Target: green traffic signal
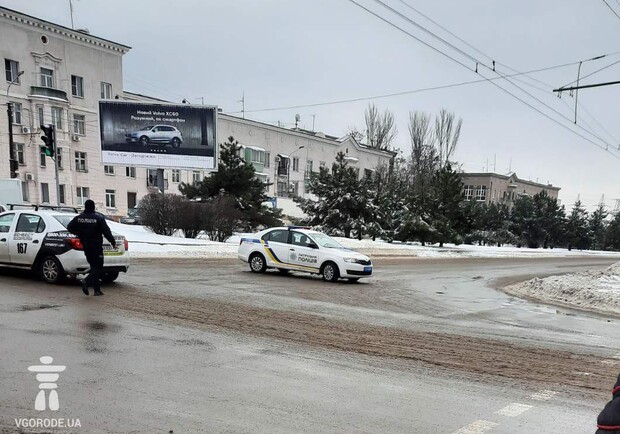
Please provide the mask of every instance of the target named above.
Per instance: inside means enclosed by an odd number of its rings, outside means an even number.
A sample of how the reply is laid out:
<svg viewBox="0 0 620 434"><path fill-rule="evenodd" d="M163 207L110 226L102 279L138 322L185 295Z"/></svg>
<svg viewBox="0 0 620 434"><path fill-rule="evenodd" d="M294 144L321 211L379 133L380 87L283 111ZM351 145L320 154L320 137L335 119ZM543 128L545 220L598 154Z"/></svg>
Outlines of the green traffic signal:
<svg viewBox="0 0 620 434"><path fill-rule="evenodd" d="M40 146L41 150L46 156L51 157L53 156L53 153L51 149L45 146Z"/></svg>

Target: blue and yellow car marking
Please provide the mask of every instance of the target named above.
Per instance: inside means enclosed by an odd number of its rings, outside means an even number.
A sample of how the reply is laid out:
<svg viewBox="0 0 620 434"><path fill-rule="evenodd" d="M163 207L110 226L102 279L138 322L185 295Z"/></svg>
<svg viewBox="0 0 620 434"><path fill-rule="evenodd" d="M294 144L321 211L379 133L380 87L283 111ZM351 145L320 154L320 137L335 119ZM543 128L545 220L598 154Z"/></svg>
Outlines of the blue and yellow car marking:
<svg viewBox="0 0 620 434"><path fill-rule="evenodd" d="M318 271L320 268L306 266L284 262L280 260L269 246L267 242L261 239L261 243L264 247L267 254L273 262L277 264L294 267L296 268L303 269L310 271Z"/></svg>

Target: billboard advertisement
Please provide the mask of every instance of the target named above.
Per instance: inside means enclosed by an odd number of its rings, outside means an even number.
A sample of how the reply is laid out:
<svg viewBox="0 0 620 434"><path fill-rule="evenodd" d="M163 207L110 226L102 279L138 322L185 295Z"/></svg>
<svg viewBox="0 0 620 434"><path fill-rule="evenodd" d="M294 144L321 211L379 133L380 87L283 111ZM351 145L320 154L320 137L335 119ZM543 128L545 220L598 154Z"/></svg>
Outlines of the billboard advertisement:
<svg viewBox="0 0 620 434"><path fill-rule="evenodd" d="M110 101L99 101L102 162L106 164L112 164L160 168L217 170L216 151L216 141L217 107Z"/></svg>

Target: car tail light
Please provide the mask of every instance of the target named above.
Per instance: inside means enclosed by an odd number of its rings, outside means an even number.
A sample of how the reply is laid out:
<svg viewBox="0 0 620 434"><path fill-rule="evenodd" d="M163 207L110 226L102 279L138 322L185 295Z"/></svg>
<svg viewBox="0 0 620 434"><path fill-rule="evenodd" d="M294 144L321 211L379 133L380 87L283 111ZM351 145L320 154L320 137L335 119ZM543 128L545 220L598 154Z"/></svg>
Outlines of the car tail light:
<svg viewBox="0 0 620 434"><path fill-rule="evenodd" d="M71 249L79 250L83 250L83 246L79 238L68 238L70 239L66 239L66 243L68 244Z"/></svg>
<svg viewBox="0 0 620 434"><path fill-rule="evenodd" d="M127 239L125 237L124 242L124 247L125 251L128 251L129 245L129 243Z"/></svg>

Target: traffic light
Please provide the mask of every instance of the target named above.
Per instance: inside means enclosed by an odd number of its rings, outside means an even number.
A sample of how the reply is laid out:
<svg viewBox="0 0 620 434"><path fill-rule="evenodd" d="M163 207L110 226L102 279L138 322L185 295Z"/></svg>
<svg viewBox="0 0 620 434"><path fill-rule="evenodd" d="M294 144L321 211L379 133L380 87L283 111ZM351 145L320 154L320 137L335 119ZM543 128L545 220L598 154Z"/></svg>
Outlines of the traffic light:
<svg viewBox="0 0 620 434"><path fill-rule="evenodd" d="M41 150L46 154L44 155L54 158L55 154L55 146L56 148L55 137L54 126L52 125L44 126L46 125L41 125L40 127L44 134L41 138L45 145L46 146L41 146Z"/></svg>

